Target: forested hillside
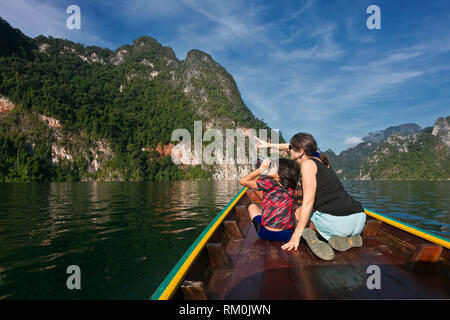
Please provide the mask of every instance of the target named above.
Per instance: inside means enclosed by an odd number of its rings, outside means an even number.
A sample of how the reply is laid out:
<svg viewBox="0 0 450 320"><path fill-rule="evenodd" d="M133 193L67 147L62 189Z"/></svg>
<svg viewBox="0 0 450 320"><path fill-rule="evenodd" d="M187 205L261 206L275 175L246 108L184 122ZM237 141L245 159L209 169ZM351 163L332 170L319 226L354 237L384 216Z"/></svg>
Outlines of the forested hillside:
<svg viewBox="0 0 450 320"><path fill-rule="evenodd" d="M341 178L346 179L407 179L430 180L441 179L445 180L450 178L450 117L437 119L434 125L421 130L419 126L414 124L407 124L394 127L368 134L360 144L337 155L329 149L326 153L330 158L331 164Z"/></svg>
<svg viewBox="0 0 450 320"><path fill-rule="evenodd" d="M155 150L170 142L172 131L177 128L185 128L193 132L194 119L219 127L234 127L267 128L266 124L255 117L243 102L233 77L207 54L197 50L190 51L185 60L178 60L171 48L164 47L151 37L141 37L135 40L132 45L125 45L114 51L97 47L88 47L65 40L42 36L32 39L11 27L3 18L0 22L0 96L5 106L0 113L0 181L55 181L100 179L105 180L170 180L211 176L208 168L187 168L181 169L173 164L169 156Z"/></svg>

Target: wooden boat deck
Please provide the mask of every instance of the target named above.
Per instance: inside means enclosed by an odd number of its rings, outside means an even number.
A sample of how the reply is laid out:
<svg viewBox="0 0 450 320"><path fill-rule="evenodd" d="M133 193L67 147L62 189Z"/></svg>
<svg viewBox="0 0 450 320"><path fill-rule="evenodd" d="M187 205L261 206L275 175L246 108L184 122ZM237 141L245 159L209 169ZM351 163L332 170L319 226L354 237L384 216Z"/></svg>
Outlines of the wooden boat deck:
<svg viewBox="0 0 450 320"><path fill-rule="evenodd" d="M194 265L187 274L181 286L172 297L178 299L268 300L275 299L285 300L300 299L399 299L450 298L449 250L377 220L369 217L363 235L363 247L351 249L345 252L335 252L335 259L331 261L324 261L315 256L302 241L297 251L284 252L281 248L282 243L259 239L250 220L246 209L249 203L260 203L259 195L253 191L248 192L234 207L201 252ZM366 273L369 265L378 265L381 271L381 289L367 289L367 280L371 273Z"/></svg>

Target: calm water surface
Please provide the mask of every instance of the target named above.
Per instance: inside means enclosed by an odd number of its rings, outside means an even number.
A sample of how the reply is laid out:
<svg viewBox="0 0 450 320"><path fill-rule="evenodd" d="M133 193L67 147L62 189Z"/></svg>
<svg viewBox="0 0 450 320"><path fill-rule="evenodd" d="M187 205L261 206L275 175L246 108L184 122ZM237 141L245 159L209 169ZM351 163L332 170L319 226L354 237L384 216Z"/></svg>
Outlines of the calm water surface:
<svg viewBox="0 0 450 320"><path fill-rule="evenodd" d="M0 299L148 299L169 271L204 228L241 188L236 181L221 182L205 181L184 181L171 183L60 183L0 184ZM450 238L450 216L448 212L450 205L450 182L382 181L344 181L345 188L368 208L380 213L385 214L445 237ZM81 290L68 290L66 286L67 277L66 270L69 265L78 265L81 270Z"/></svg>

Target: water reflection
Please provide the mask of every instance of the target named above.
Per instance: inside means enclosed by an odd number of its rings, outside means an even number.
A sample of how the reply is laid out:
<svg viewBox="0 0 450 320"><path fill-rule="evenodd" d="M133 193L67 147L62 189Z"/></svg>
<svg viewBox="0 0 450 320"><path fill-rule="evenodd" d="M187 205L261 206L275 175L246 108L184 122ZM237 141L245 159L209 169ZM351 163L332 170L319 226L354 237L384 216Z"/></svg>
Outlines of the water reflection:
<svg viewBox="0 0 450 320"><path fill-rule="evenodd" d="M450 181L344 181L344 185L347 191L352 194L363 203L365 207L431 232L445 237L450 238L450 216L448 211L450 206Z"/></svg>
<svg viewBox="0 0 450 320"><path fill-rule="evenodd" d="M235 181L218 183L210 181L183 181L174 183L103 183L0 184L0 271L0 297L15 299L105 299L149 298L161 280L210 221L237 192L240 188ZM66 268L72 264L80 265L83 276L83 290L70 292L65 286L67 277Z"/></svg>

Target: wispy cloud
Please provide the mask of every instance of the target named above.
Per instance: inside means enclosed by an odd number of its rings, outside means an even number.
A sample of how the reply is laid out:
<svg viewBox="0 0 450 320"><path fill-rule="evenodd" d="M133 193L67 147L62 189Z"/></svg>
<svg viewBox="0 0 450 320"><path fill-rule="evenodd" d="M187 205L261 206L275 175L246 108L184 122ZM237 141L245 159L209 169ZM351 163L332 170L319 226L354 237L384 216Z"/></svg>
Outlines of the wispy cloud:
<svg viewBox="0 0 450 320"><path fill-rule="evenodd" d="M357 137L347 137L344 142L345 145L350 148L351 147L353 147L364 141L361 138Z"/></svg>
<svg viewBox="0 0 450 320"><path fill-rule="evenodd" d="M250 4L246 1L234 1L230 2L197 0L182 0L181 2L197 17L186 23L177 26L177 37L167 44L175 48L181 58L183 58L186 52L193 48L197 48L212 54L214 58L226 57L230 50L238 52L244 57L253 55L259 48L264 47L269 50L273 51L277 49L278 45L274 40L271 33L273 25L260 17L267 8L261 3L252 3Z"/></svg>
<svg viewBox="0 0 450 320"><path fill-rule="evenodd" d="M97 22L85 15L83 9L81 11L82 23L80 31L75 29L71 30L67 28L66 23L68 16L66 10L69 4L45 2L29 0L17 0L13 1L4 1L0 2L0 15L9 22L13 27L18 28L27 35L33 37L40 35L51 36L59 38L64 38L88 45L94 45L112 48L115 44L103 38L96 33L94 28L85 28L86 24L94 26Z"/></svg>
<svg viewBox="0 0 450 320"><path fill-rule="evenodd" d="M0 8L1 16L14 26L29 36L36 36L40 34L51 35L55 37L65 37L66 21L65 7L58 8L52 5L45 3L39 3L34 1L22 0L18 0L16 1L4 1L0 2Z"/></svg>

